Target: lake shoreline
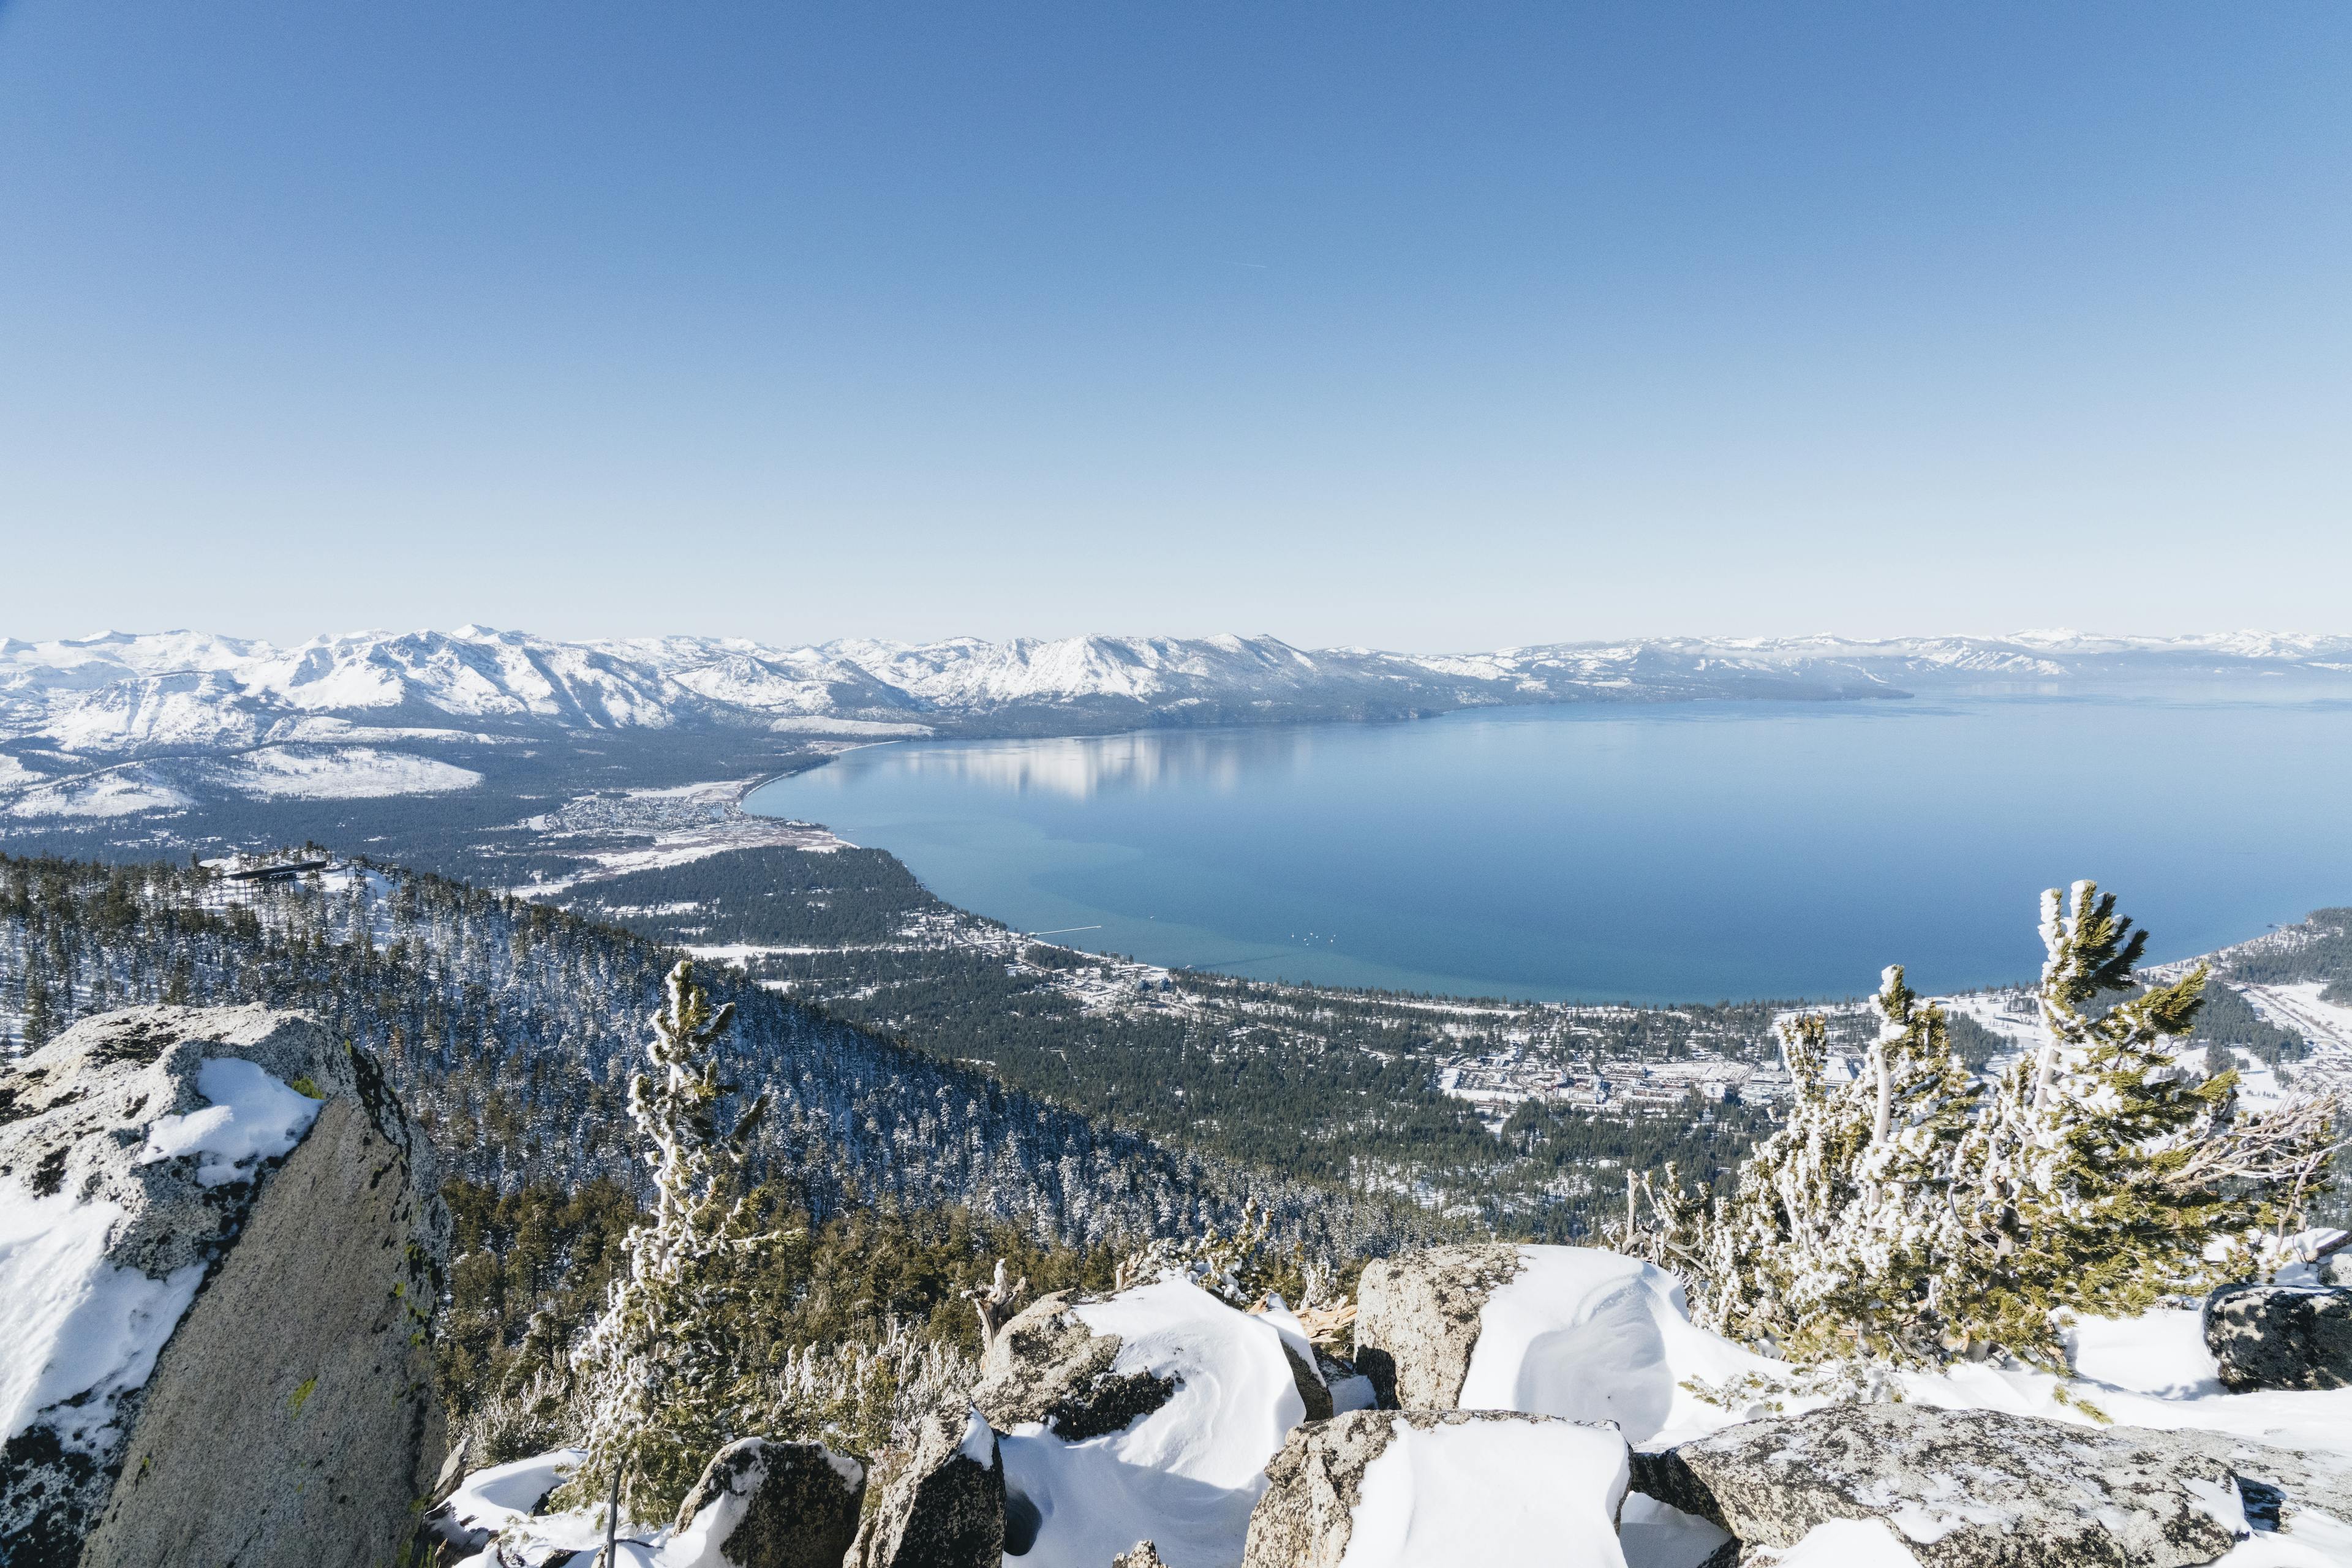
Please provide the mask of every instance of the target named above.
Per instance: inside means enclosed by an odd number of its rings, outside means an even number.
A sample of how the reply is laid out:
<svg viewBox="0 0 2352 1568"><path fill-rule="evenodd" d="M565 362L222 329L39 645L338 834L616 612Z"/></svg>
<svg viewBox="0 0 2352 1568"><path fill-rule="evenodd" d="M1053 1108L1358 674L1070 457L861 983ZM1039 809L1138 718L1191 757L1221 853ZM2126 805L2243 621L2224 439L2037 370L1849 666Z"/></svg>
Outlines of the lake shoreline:
<svg viewBox="0 0 2352 1568"><path fill-rule="evenodd" d="M1894 961L1945 991L2005 983L2039 964L2032 929L2039 889L2094 872L2155 932L2158 958L2182 958L2301 918L2352 887L2352 834L2313 791L2278 790L2239 760L2257 756L2308 777L2352 766L2352 712L2338 704L2218 703L2135 694L2071 694L2056 700L2008 697L1885 703L1551 704L1454 710L1423 724L1328 722L1129 731L1098 736L956 737L864 746L746 793L745 811L824 822L849 841L888 849L946 901L1024 930L1102 926L1102 946L1171 967L1373 990L1596 1002L1860 994ZM2072 754L2078 772L2131 781L2113 797L2049 795L2043 759ZM2181 764L2150 774L2135 761L2163 725L2180 731Z"/></svg>

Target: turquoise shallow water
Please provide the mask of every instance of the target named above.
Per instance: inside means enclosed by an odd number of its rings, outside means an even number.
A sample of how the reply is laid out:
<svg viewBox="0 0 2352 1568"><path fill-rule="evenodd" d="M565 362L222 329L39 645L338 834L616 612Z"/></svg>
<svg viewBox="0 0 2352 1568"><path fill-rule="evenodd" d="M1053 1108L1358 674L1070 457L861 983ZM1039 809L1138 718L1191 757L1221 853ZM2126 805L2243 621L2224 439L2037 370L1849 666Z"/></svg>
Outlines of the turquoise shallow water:
<svg viewBox="0 0 2352 1568"><path fill-rule="evenodd" d="M1891 961L1938 990L2025 978L2039 966L2033 904L2039 889L2087 875L2119 891L2164 958L2208 950L2352 898L2352 704L2338 699L2252 702L2117 697L1799 704L1715 703L1492 710L1407 723L1150 732L1100 738L892 744L862 749L753 794L751 810L825 823L854 842L890 849L948 901L1076 945L1264 977L1527 997L1663 1001L1860 994Z"/></svg>

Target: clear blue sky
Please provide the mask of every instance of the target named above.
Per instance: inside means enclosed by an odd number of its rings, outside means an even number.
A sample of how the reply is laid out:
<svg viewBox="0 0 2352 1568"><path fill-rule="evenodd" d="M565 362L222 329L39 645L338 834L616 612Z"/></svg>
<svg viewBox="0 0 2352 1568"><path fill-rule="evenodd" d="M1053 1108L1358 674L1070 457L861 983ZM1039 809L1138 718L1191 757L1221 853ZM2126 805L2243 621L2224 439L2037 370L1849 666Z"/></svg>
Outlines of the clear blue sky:
<svg viewBox="0 0 2352 1568"><path fill-rule="evenodd" d="M22 0L0 7L0 635L192 625L261 636L485 621L573 637L695 629L769 638L1221 629L1429 649L1638 633L2352 626L2352 8L2342 5L1305 5L269 4Z"/></svg>

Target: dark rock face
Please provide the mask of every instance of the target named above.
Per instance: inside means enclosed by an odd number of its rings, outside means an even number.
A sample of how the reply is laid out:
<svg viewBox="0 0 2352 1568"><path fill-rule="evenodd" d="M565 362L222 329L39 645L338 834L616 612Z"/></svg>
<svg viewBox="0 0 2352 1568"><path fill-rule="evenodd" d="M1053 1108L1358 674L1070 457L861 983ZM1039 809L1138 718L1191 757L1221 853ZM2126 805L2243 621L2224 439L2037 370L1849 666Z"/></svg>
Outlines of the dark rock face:
<svg viewBox="0 0 2352 1568"><path fill-rule="evenodd" d="M1359 1284L1353 1360L1358 1371L1370 1377L1384 1409L1451 1410L1456 1405L1479 1335L1481 1314L1488 1298L1525 1267L1517 1248L1506 1243L1432 1247L1368 1264Z"/></svg>
<svg viewBox="0 0 2352 1568"><path fill-rule="evenodd" d="M1942 1411L1905 1405L1835 1406L1801 1416L1748 1423L1660 1454L1634 1456L1633 1489L1718 1523L1748 1546L1785 1550L1828 1519L1875 1519L1887 1522L1927 1568L2183 1568L2220 1558L2242 1537L2241 1471L2252 1479L2305 1466L2301 1458L2202 1433L2180 1434L2126 1427L2087 1429L1989 1411Z"/></svg>
<svg viewBox="0 0 2352 1568"><path fill-rule="evenodd" d="M877 1505L866 1512L849 1558L852 1568L998 1568L1006 1548L1006 1495L996 1436L975 1408L957 1405L925 1417L912 1450L880 1471Z"/></svg>
<svg viewBox="0 0 2352 1568"><path fill-rule="evenodd" d="M259 1008L143 1007L84 1021L0 1077L0 1183L21 1183L51 1208L58 1236L88 1224L96 1293L138 1302L122 1325L161 1347L26 1415L0 1458L0 1565L234 1563L377 1563L404 1550L443 1453L443 1422L431 1384L430 1316L441 1289L448 1231L429 1147L388 1091L371 1058L347 1051L305 1016ZM262 1152L213 1136L222 1127L280 1131ZM230 1114L199 1080L259 1096Z"/></svg>
<svg viewBox="0 0 2352 1568"><path fill-rule="evenodd" d="M753 1436L731 1444L716 1453L679 1508L674 1540L696 1539L698 1527L724 1561L740 1568L839 1568L856 1531L867 1478L864 1465L816 1443L772 1441Z"/></svg>
<svg viewBox="0 0 2352 1568"><path fill-rule="evenodd" d="M2240 1284L2223 1287L2208 1297L2203 1309L2204 1337L2219 1365L2221 1382L2233 1393L2264 1390L2321 1390L2352 1386L2352 1289Z"/></svg>
<svg viewBox="0 0 2352 1568"><path fill-rule="evenodd" d="M1117 1375L1111 1369L1122 1343L1117 1335L1097 1334L1070 1310L1084 1300L1072 1292L1055 1292L1041 1298L1002 1327L985 1357L972 1400L992 1427L1003 1431L1026 1422L1041 1422L1056 1436L1073 1442L1118 1432L1164 1405L1176 1391L1173 1382L1142 1372Z"/></svg>
<svg viewBox="0 0 2352 1568"><path fill-rule="evenodd" d="M1400 1424L1419 1431L1470 1425L1507 1425L1528 1428L1576 1429L1577 1426L1552 1417L1496 1411L1400 1412L1366 1409L1296 1427L1266 1468L1268 1486L1251 1514L1242 1568L1340 1568L1351 1543L1367 1468L1396 1441ZM1613 1424L1588 1429L1605 1433L1616 1452L1623 1449Z"/></svg>
<svg viewBox="0 0 2352 1568"><path fill-rule="evenodd" d="M1333 1396L1319 1370L1310 1363L1286 1339L1283 1347L1295 1385L1305 1406L1305 1420L1310 1422L1328 1420L1334 1413Z"/></svg>

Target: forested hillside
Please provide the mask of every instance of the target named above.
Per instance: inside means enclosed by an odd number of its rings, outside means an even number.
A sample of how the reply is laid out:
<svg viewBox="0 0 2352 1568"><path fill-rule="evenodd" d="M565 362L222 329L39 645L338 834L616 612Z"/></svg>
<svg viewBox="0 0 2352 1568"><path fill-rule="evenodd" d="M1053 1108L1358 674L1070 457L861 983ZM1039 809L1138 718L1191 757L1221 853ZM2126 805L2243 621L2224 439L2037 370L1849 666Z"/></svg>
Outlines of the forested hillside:
<svg viewBox="0 0 2352 1568"><path fill-rule="evenodd" d="M138 1002L254 1002L308 1010L354 1043L375 1051L443 1152L450 1177L499 1190L641 1181L620 1110L663 973L675 955L639 936L436 878L376 867L255 883L232 882L200 868L0 858L0 1027L12 1049L37 1044L77 1017ZM1412 1211L1158 1145L1140 1131L1108 1125L816 1013L714 965L710 988L739 1009L728 1062L743 1093L764 1089L772 1102L756 1149L757 1170L818 1221L882 1200L910 1207L961 1203L982 1219L1015 1222L1040 1237L1077 1243L1228 1224L1255 1196L1290 1236L1347 1250L1381 1249L1428 1225Z"/></svg>
<svg viewBox="0 0 2352 1568"><path fill-rule="evenodd" d="M1556 1240L1583 1237L1622 1205L1623 1168L1654 1169L1671 1160L1688 1179L1722 1193L1752 1142L1770 1131L1777 1110L1765 1094L1702 1096L1693 1079L1717 1070L1717 1089L1744 1063L1777 1077L1776 1020L1799 1005L1794 1000L1662 1006L1544 1005L1289 985L1141 964L1025 938L937 900L894 858L880 850L766 847L730 851L575 885L560 895L568 906L659 939L720 953L822 1010L1042 1095L1171 1142L1324 1183L1410 1194L1418 1203L1513 1234ZM2311 925L2229 951L2188 1043L2239 1051L2271 1066L2304 1060L2305 1039L2260 1014L2234 984L2241 980L2329 975L2341 935L2321 910ZM2015 1050L2033 1011L2021 994L2002 992L1956 1005L1947 1023L1949 1045L1972 1072ZM1830 1039L1849 1057L1864 1049L1877 1026L1858 998L1824 1007ZM1524 1097L1479 1102L1446 1088L1448 1066L1473 1062ZM1612 1085L1605 1106L1585 1099L1598 1080Z"/></svg>
<svg viewBox="0 0 2352 1568"><path fill-rule="evenodd" d="M2332 1003L2352 1003L2352 906L2315 910L2304 924L2227 950L2221 956L2228 973L2235 980L2264 984L2321 983L2320 997Z"/></svg>
<svg viewBox="0 0 2352 1568"><path fill-rule="evenodd" d="M1532 1104L1488 1117L1436 1086L1442 1060L1466 1052L1517 1050L1667 1063L1700 1055L1770 1059L1774 1003L1577 1009L1277 985L1204 972L1166 972L1024 939L935 899L894 857L874 849L736 851L584 884L564 894L568 905L666 941L722 951L815 1007L1020 1087L1171 1141L1317 1182L1412 1195L1417 1203L1514 1234L1562 1239L1591 1233L1599 1212L1622 1201L1620 1165L1649 1168L1670 1159L1702 1182L1720 1185L1770 1118L1757 1107L1675 1100L1632 1114Z"/></svg>

